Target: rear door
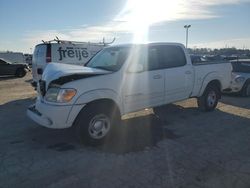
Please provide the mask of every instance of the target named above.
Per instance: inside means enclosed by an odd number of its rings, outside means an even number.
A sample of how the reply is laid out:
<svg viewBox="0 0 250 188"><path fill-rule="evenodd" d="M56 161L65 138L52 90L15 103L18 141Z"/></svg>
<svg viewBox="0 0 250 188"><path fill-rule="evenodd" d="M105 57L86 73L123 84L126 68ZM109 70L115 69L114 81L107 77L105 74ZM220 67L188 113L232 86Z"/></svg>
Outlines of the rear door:
<svg viewBox="0 0 250 188"><path fill-rule="evenodd" d="M175 45L163 45L161 46L160 47L159 54L161 61L160 63L162 68L164 69L165 79L164 88L165 86L165 103L169 103L188 98L192 92L194 75L193 70L191 63L188 63L185 54L181 46Z"/></svg>
<svg viewBox="0 0 250 188"><path fill-rule="evenodd" d="M43 71L46 66L46 56L47 48L47 44L41 44L36 46L33 54L32 65L32 70L33 80L37 82L38 81L41 79L41 74L38 74L38 69L41 69Z"/></svg>

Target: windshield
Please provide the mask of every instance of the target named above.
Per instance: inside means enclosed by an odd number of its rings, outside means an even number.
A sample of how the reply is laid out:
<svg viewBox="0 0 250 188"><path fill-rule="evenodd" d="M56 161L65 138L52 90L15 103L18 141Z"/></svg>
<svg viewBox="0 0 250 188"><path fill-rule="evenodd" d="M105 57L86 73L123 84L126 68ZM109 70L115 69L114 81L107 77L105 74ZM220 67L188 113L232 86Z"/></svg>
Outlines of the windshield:
<svg viewBox="0 0 250 188"><path fill-rule="evenodd" d="M106 70L111 71L118 71L122 66L126 60L128 56L130 47L110 47L112 48L107 48L103 50L100 52L89 61L86 65L86 67L97 68Z"/></svg>
<svg viewBox="0 0 250 188"><path fill-rule="evenodd" d="M233 70L231 71L235 72L250 73L250 60L248 61L233 61L231 62Z"/></svg>
<svg viewBox="0 0 250 188"><path fill-rule="evenodd" d="M12 64L12 63L5 59L1 58L0 57L1 62L7 64Z"/></svg>

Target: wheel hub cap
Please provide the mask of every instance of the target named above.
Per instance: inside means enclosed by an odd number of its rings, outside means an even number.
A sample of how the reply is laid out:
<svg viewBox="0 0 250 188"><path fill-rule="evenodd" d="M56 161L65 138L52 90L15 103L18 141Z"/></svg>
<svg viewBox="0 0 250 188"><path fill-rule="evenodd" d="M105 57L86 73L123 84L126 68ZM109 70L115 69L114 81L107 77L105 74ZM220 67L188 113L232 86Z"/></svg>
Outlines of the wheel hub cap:
<svg viewBox="0 0 250 188"><path fill-rule="evenodd" d="M94 123L96 124L93 125L93 127L96 131L100 131L103 127L104 126L102 121L98 121Z"/></svg>
<svg viewBox="0 0 250 188"><path fill-rule="evenodd" d="M212 91L208 94L207 103L208 101L208 106L211 107L215 105L217 97L215 92L213 91Z"/></svg>
<svg viewBox="0 0 250 188"><path fill-rule="evenodd" d="M95 139L100 139L104 137L108 133L110 129L110 125L111 125L109 117L103 114L99 114L99 115L94 116L91 120L89 124L89 128L88 130L91 137Z"/></svg>

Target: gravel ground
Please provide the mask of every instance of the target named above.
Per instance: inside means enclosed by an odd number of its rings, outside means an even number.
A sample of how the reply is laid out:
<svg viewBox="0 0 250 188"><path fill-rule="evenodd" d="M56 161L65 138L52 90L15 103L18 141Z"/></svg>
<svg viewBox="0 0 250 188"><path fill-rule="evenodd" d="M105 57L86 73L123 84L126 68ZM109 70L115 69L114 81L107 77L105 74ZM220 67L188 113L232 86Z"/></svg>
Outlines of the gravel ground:
<svg viewBox="0 0 250 188"><path fill-rule="evenodd" d="M30 73L22 79L12 78L0 78L0 141L0 187L132 187L153 187L194 188L198 187L213 188L250 188L250 99L237 96L224 96L215 112L201 113L197 108L196 101L192 99L169 105L166 109L166 116L162 118L155 117L151 109L128 115L124 118L120 132L101 147L88 147L77 143L71 130L53 130L44 128L29 120L26 114L27 107L35 101L35 93L30 85L31 77Z"/></svg>

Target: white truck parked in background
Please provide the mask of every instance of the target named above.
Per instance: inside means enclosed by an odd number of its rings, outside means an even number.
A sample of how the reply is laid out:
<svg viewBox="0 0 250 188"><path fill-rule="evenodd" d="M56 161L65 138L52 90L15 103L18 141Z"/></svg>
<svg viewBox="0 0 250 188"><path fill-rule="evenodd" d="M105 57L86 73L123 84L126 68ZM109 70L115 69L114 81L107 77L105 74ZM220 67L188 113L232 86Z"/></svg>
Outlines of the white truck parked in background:
<svg viewBox="0 0 250 188"><path fill-rule="evenodd" d="M43 72L47 64L51 62L59 63L63 63L75 65L83 65L98 52L104 48L105 44L101 43L80 42L66 41L56 40L52 40L50 41L41 43L41 44L36 45L33 55L32 64L33 86L36 86L36 83L41 79L42 75Z"/></svg>
<svg viewBox="0 0 250 188"><path fill-rule="evenodd" d="M226 92L240 93L242 96L249 97L250 97L250 59L237 59L239 60L234 60L230 61L232 65L233 70L232 71L232 80L230 89Z"/></svg>
<svg viewBox="0 0 250 188"><path fill-rule="evenodd" d="M0 52L0 58L4 59L9 62L14 63L22 64L26 63L25 60L23 53L19 52L14 52L9 51L5 52Z"/></svg>
<svg viewBox="0 0 250 188"><path fill-rule="evenodd" d="M82 141L92 144L100 144L110 135L111 129L118 125L121 116L125 114L147 108L153 108L156 114L160 107L166 104L190 98L196 97L198 101L198 106L205 111L211 111L216 107L222 91L230 86L231 72L232 67L230 63L192 65L190 58L182 44L174 43L153 43L149 44L123 45L108 47L101 51L84 66L61 65L52 63L47 66L38 87L38 96L35 104L30 107L27 111L28 116L39 124L45 127L59 129L74 126L76 131L77 137Z"/></svg>

